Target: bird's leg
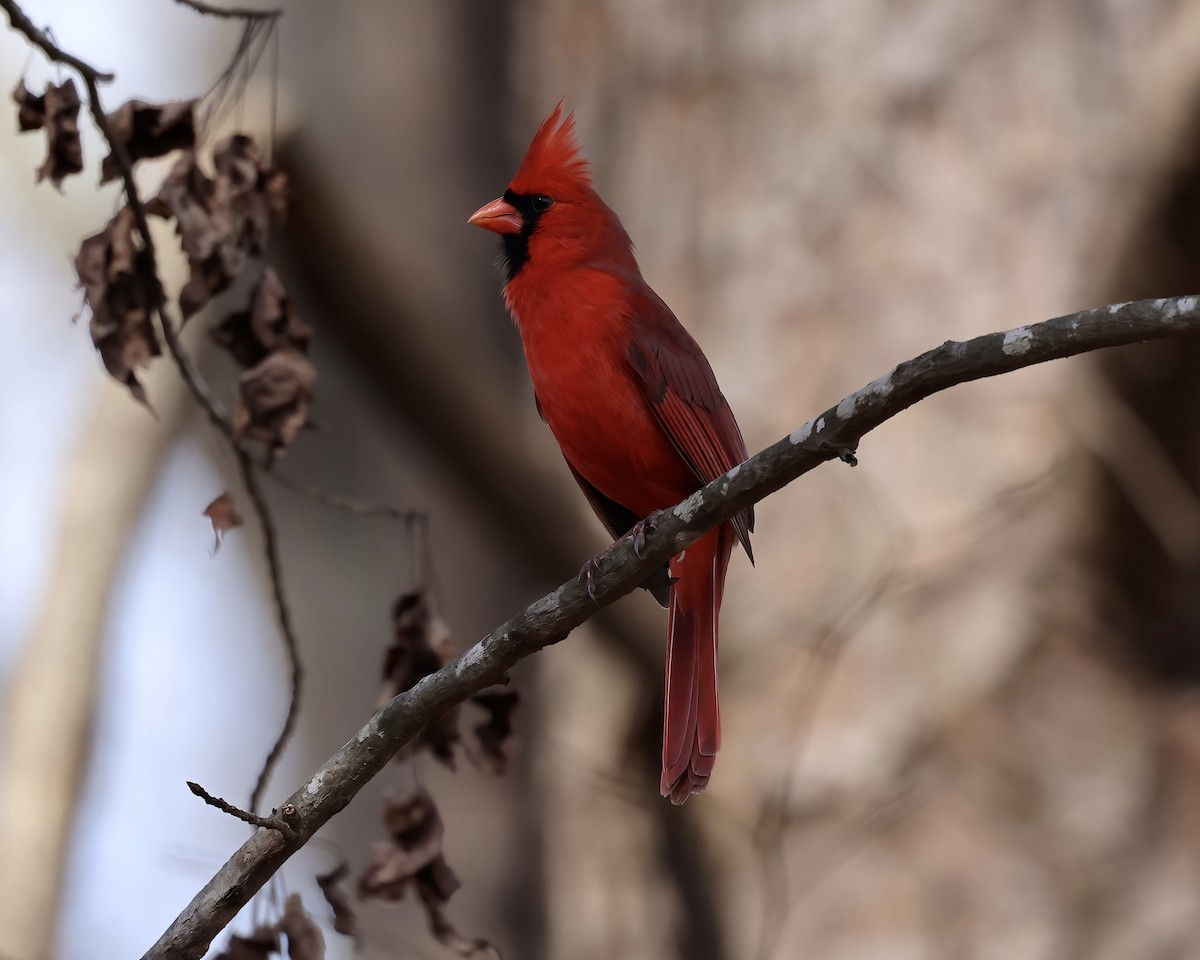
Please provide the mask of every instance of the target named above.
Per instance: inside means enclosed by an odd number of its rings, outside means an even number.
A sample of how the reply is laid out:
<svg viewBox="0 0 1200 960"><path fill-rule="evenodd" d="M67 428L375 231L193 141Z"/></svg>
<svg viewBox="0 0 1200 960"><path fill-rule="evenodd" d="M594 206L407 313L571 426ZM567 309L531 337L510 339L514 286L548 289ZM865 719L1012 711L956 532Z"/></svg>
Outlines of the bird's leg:
<svg viewBox="0 0 1200 960"><path fill-rule="evenodd" d="M638 521L631 530L634 550L637 557L641 559L646 540L647 534L656 528L658 524L668 512L664 510L655 510L643 519Z"/></svg>
<svg viewBox="0 0 1200 960"><path fill-rule="evenodd" d="M578 576L583 580L587 593L592 601L596 602L596 592L595 579L600 570L604 554L603 552L597 554L587 561L582 567Z"/></svg>

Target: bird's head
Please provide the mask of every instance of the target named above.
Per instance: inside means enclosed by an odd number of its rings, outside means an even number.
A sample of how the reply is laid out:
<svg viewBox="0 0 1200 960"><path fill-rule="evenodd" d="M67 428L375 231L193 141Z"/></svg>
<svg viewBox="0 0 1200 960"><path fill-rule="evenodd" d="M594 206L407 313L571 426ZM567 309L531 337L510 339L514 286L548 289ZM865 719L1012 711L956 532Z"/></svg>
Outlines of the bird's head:
<svg viewBox="0 0 1200 960"><path fill-rule="evenodd" d="M613 246L631 256L629 240L612 211L602 202L592 187L589 165L580 152L573 113L562 119L562 100L539 127L517 171L503 195L480 208L467 221L501 236L507 279L512 281L529 261L562 265L573 260L594 258L599 251Z"/></svg>

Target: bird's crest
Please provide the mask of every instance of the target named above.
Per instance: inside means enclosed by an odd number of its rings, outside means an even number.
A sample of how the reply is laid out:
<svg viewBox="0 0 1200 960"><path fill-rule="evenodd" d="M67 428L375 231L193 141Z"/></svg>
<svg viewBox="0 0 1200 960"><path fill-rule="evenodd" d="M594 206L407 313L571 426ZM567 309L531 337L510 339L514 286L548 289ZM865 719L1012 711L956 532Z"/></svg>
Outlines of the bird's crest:
<svg viewBox="0 0 1200 960"><path fill-rule="evenodd" d="M575 117L573 112L561 120L563 104L561 99L552 112L540 125L510 185L510 189L518 194L551 193L569 191L572 187L590 188L591 179L588 161L582 156L576 133Z"/></svg>

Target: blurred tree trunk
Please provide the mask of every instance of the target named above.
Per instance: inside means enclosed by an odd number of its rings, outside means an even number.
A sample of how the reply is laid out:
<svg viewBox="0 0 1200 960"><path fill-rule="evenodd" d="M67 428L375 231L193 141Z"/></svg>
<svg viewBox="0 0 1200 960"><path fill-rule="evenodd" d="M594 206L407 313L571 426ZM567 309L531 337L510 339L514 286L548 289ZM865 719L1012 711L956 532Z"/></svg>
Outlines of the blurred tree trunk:
<svg viewBox="0 0 1200 960"><path fill-rule="evenodd" d="M39 618L23 649L3 699L3 743L0 752L0 882L0 956L32 960L51 957L61 891L80 791L87 768L110 598L141 511L190 407L190 399L173 369L160 367L148 381L156 416L130 398L126 390L107 381L99 387L100 398L64 468L56 549Z"/></svg>

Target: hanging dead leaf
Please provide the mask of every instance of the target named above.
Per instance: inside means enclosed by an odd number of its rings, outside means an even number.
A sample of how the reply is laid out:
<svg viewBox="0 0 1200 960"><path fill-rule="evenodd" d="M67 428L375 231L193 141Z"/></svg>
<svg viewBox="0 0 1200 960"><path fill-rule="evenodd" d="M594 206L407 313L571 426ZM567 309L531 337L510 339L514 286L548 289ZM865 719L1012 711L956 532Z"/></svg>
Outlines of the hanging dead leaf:
<svg viewBox="0 0 1200 960"><path fill-rule="evenodd" d="M283 914L278 925L280 932L286 936L289 960L325 960L325 942L321 930L304 907L299 893L293 892L287 897Z"/></svg>
<svg viewBox="0 0 1200 960"><path fill-rule="evenodd" d="M134 214L127 206L119 211L102 232L84 240L74 263L92 315L89 326L92 339L109 374L128 387L135 398L148 405L144 390L136 376L136 370L161 353L151 317L161 301L161 289L143 251L138 249L134 240Z"/></svg>
<svg viewBox="0 0 1200 960"><path fill-rule="evenodd" d="M83 168L82 149L78 125L78 118L81 102L74 81L70 78L61 84L48 83L43 97L31 93L22 80L13 93L13 99L18 105L18 125L21 133L44 128L47 135L47 157L37 173L37 182L48 179L60 190L64 179L68 176L80 173Z"/></svg>
<svg viewBox="0 0 1200 960"><path fill-rule="evenodd" d="M402 594L393 605L393 641L385 653L383 668L384 687L377 706L381 706L399 693L409 689L426 676L452 661L457 656L449 629L440 618L431 617L423 589ZM455 745L460 741L458 725L459 709L456 705L433 721L411 745L398 753L397 760L404 761L417 749L427 749L441 762L453 770Z"/></svg>
<svg viewBox="0 0 1200 960"><path fill-rule="evenodd" d="M243 367L255 366L271 351L292 348L306 353L311 337L311 328L300 319L295 310L291 300L274 270L266 268L253 294L250 310L230 315L212 334L214 340L227 349Z"/></svg>
<svg viewBox="0 0 1200 960"><path fill-rule="evenodd" d="M384 797L383 817L390 839L374 843L372 860L357 882L360 898L396 901L402 899L409 885L416 882L417 875L442 858L442 843L444 828L436 807L427 791L419 788L412 796L402 800L390 795Z"/></svg>
<svg viewBox="0 0 1200 960"><path fill-rule="evenodd" d="M493 949L486 940L463 938L451 924L443 909L460 885L457 876L445 860L442 849L444 826L430 796L422 789L404 802L389 798L385 801L384 820L391 836L390 842L375 844L375 857L359 881L360 897L397 901L403 898L411 882L426 913L431 933L440 942L466 958Z"/></svg>
<svg viewBox="0 0 1200 960"><path fill-rule="evenodd" d="M521 696L514 690L493 689L484 691L471 697L469 701L487 711L488 719L472 728L475 736L474 742L468 740L467 754L479 768L496 775L504 773L509 760L506 746L514 733L513 720Z"/></svg>
<svg viewBox="0 0 1200 960"><path fill-rule="evenodd" d="M236 510L231 496L228 492L224 492L206 506L202 515L210 519L214 535L213 555L219 551L225 533L243 524L243 518Z"/></svg>
<svg viewBox="0 0 1200 960"><path fill-rule="evenodd" d="M247 936L233 935L224 950L215 956L213 960L261 960L278 952L280 945L277 927L271 925L263 925Z"/></svg>
<svg viewBox="0 0 1200 960"><path fill-rule="evenodd" d="M114 135L123 144L131 164L143 159L162 156L175 150L193 148L196 140L194 101L182 101L163 104L153 104L131 99L106 117ZM121 177L120 165L114 153L110 153L101 163L101 185Z"/></svg>
<svg viewBox="0 0 1200 960"><path fill-rule="evenodd" d="M233 241L229 215L215 200L216 184L199 169L194 152L186 151L175 163L156 196L146 204L147 211L155 215L175 219L177 232L189 264L190 276L180 294L180 308L184 321L195 314L216 295L226 289L243 269L246 257Z"/></svg>
<svg viewBox="0 0 1200 960"><path fill-rule="evenodd" d="M156 196L147 205L148 210L158 216L173 217L190 267L189 278L180 295L180 308L185 321L227 288L242 273L249 258L263 255L272 217L282 219L286 203L286 176L262 160L252 139L240 134L221 142L214 152L215 178L209 178L200 170L194 151L186 151L177 161Z"/></svg>
<svg viewBox="0 0 1200 960"><path fill-rule="evenodd" d="M235 134L218 144L213 153L213 161L217 172L218 200L227 206L232 222L232 232L238 246L251 256L261 256L265 248L272 217L282 220L286 212L287 176L264 161L254 140L245 134Z"/></svg>
<svg viewBox="0 0 1200 960"><path fill-rule="evenodd" d="M359 943L361 938L356 914L341 884L349 872L349 864L343 859L331 872L317 875L315 879L327 902L333 911L333 929L343 935L352 937Z"/></svg>
<svg viewBox="0 0 1200 960"><path fill-rule="evenodd" d="M444 901L435 896L437 892L431 885L418 888L431 933L437 941L462 957L474 957L487 952L499 958L499 953L489 941L481 938L468 938L461 935L449 920L443 909Z"/></svg>
<svg viewBox="0 0 1200 960"><path fill-rule="evenodd" d="M316 371L304 355L295 350L280 350L270 354L259 364L243 373L239 379L240 398L234 419L234 436L264 443L268 449L268 462L272 462L290 446L308 423Z"/></svg>
<svg viewBox="0 0 1200 960"><path fill-rule="evenodd" d="M12 98L18 106L18 124L19 132L28 132L42 128L45 124L46 110L44 97L31 93L22 78L13 92Z"/></svg>

